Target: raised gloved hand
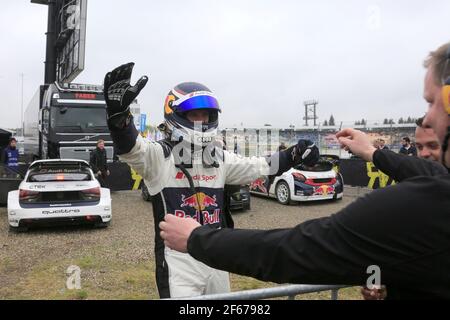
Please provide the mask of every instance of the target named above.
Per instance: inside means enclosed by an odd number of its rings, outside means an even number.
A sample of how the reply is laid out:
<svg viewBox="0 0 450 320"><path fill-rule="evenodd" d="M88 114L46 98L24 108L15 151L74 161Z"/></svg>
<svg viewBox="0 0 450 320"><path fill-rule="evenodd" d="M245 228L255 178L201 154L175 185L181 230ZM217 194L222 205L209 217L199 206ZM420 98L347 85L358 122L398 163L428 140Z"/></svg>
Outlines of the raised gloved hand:
<svg viewBox="0 0 450 320"><path fill-rule="evenodd" d="M269 176L275 176L280 175L284 172L295 166L300 164L304 164L308 166L312 166L316 164L319 159L319 151L316 145L312 141L300 139L297 144L286 149L282 151L277 152L266 158L266 160L270 166Z"/></svg>
<svg viewBox="0 0 450 320"><path fill-rule="evenodd" d="M131 104L148 82L148 77L144 76L139 79L134 86L131 86L130 81L134 63L127 63L116 68L112 71L107 73L104 80L104 95L107 108L107 118L110 129L117 129L122 128L129 123L131 116L129 109L130 104Z"/></svg>
<svg viewBox="0 0 450 320"><path fill-rule="evenodd" d="M300 163L304 164L308 166L312 166L316 164L319 159L320 154L318 149L314 142L308 140L300 139L296 145L292 147L287 149L286 152L291 152L292 161L296 164L300 164Z"/></svg>

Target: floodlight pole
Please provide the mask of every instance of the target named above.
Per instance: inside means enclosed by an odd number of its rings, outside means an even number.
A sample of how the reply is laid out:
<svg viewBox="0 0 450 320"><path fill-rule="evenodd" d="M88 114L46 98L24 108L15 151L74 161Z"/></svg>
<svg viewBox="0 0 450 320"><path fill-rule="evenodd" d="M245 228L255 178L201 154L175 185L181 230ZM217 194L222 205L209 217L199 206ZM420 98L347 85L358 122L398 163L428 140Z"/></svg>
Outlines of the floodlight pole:
<svg viewBox="0 0 450 320"><path fill-rule="evenodd" d="M47 84L53 83L56 79L56 25L57 13L56 11L57 7L56 3L60 0L31 0L31 3L41 4L48 5L48 20L46 36L46 49L45 68L44 83Z"/></svg>
<svg viewBox="0 0 450 320"><path fill-rule="evenodd" d="M318 103L318 101L316 100L307 100L309 101L304 101L305 110L305 114L304 118L305 122L305 126L308 126L308 120L311 119L313 120L314 124L315 127L316 125L316 121L317 117L316 112L316 107ZM313 116L312 117L308 114L312 111L313 112ZM311 107L312 105L312 109L311 111Z"/></svg>
<svg viewBox="0 0 450 320"><path fill-rule="evenodd" d="M21 136L24 136L24 126L23 115L24 117L23 108L23 104L24 86L24 74L22 73L20 74L21 78L21 127L22 133L21 131Z"/></svg>
<svg viewBox="0 0 450 320"><path fill-rule="evenodd" d="M46 49L45 72L45 84L53 83L56 79L56 49L55 45L56 39L56 15L57 17L56 8L56 0L48 0L48 21L47 30L46 37L47 35Z"/></svg>

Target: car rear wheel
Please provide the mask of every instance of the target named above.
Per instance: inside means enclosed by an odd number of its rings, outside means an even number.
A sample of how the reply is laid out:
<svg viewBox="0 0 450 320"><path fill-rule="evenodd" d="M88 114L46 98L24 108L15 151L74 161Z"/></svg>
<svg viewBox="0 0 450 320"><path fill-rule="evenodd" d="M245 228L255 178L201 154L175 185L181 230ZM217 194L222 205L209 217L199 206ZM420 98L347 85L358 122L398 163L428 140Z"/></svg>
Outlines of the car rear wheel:
<svg viewBox="0 0 450 320"><path fill-rule="evenodd" d="M110 224L110 222L100 222L98 223L97 223L93 226L96 228L107 228Z"/></svg>
<svg viewBox="0 0 450 320"><path fill-rule="evenodd" d="M276 192L276 197L278 201L279 202L284 205L289 205L291 201L290 193L290 189L288 184L284 181L281 181L277 184L275 194Z"/></svg>
<svg viewBox="0 0 450 320"><path fill-rule="evenodd" d="M28 231L28 227L21 226L19 227L15 227L9 226L10 231L17 233L23 233Z"/></svg>

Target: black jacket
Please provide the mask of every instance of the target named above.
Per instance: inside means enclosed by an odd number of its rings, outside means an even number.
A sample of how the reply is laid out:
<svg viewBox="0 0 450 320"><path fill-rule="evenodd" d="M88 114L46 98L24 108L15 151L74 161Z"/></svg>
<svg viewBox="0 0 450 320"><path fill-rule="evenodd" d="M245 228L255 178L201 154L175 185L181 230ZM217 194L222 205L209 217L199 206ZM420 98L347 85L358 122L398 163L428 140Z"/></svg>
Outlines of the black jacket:
<svg viewBox="0 0 450 320"><path fill-rule="evenodd" d="M411 145L407 150L406 148L402 146L400 150L399 151L400 154L408 155L417 156L417 151L416 147L415 147Z"/></svg>
<svg viewBox="0 0 450 320"><path fill-rule="evenodd" d="M405 157L404 155L388 150L377 150L373 156L373 161L376 167L384 173L386 174L397 182L400 182L406 179L419 175L435 176L436 175L447 174L447 169L442 165L435 161L422 159L415 157Z"/></svg>
<svg viewBox="0 0 450 320"><path fill-rule="evenodd" d="M291 229L266 230L268 231L233 229L212 230L201 226L194 230L188 241L188 251L194 258L216 268L269 281L282 283L365 285L368 278L367 268L373 264L381 268L381 282L388 286L388 298L393 299L421 298L450 298L450 187L450 174L437 174L435 165L416 158L402 156L402 163L397 166L396 178L403 181L399 184L374 191L358 199L337 213L327 217L307 221ZM389 152L379 150L374 153L374 163L379 168L383 166L379 161L386 158L395 163ZM407 173L416 177L406 178Z"/></svg>
<svg viewBox="0 0 450 320"><path fill-rule="evenodd" d="M90 158L90 165L94 173L97 173L98 171L105 172L108 170L107 161L107 156L106 151L105 149L101 149L97 147L95 150L91 151Z"/></svg>

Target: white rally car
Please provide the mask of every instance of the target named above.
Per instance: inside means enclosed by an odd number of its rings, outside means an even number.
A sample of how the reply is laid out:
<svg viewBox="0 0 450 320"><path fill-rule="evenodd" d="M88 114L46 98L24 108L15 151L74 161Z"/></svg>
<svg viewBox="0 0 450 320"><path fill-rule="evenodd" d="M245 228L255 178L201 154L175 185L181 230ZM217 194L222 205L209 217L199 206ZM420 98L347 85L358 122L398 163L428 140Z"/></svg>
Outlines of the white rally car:
<svg viewBox="0 0 450 320"><path fill-rule="evenodd" d="M8 196L7 209L10 228L17 231L25 231L32 226L92 224L97 227L108 227L112 216L110 190L106 188L101 188L87 162L83 160L63 159L52 159L50 160L39 160L32 163L27 172L24 179L19 186L19 190L9 191Z"/></svg>
<svg viewBox="0 0 450 320"><path fill-rule="evenodd" d="M322 156L314 167L308 167L304 165L300 165L285 172L282 175L275 177L272 182L267 176L261 177L251 183L250 188L250 192L256 194L275 198L282 204L288 205L293 201L309 201L337 199L342 199L343 195L344 184L342 175L338 171L337 166L339 157L331 156Z"/></svg>

